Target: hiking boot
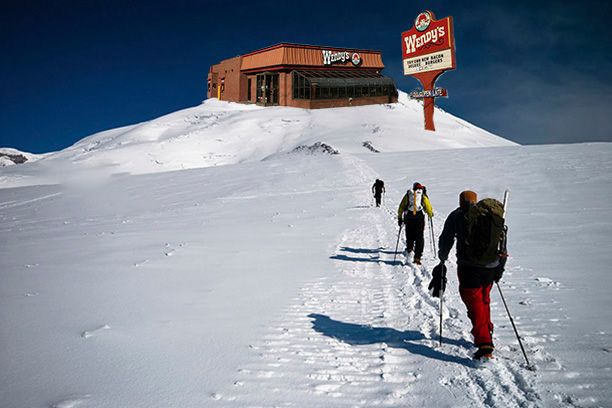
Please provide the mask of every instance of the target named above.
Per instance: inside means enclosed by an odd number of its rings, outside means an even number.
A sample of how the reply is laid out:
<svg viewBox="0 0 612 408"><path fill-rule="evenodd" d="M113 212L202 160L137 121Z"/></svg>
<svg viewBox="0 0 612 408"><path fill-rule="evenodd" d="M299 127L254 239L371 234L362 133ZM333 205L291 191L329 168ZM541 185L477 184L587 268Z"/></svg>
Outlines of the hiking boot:
<svg viewBox="0 0 612 408"><path fill-rule="evenodd" d="M484 345L486 346L480 346L479 348L473 356L474 360L482 360L491 359L493 356L494 347L489 345Z"/></svg>
<svg viewBox="0 0 612 408"><path fill-rule="evenodd" d="M415 255L413 262L413 263L417 265L421 265L421 259L420 257L416 257Z"/></svg>

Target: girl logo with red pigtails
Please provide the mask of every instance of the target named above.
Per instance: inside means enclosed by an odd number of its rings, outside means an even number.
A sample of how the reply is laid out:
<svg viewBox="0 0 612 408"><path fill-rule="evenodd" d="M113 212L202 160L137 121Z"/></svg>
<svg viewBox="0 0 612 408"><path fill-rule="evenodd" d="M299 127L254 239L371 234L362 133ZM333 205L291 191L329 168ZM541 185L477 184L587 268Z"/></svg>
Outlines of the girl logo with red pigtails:
<svg viewBox="0 0 612 408"><path fill-rule="evenodd" d="M417 17L415 21L415 28L420 32L426 31L431 22L431 15L427 12L421 12Z"/></svg>

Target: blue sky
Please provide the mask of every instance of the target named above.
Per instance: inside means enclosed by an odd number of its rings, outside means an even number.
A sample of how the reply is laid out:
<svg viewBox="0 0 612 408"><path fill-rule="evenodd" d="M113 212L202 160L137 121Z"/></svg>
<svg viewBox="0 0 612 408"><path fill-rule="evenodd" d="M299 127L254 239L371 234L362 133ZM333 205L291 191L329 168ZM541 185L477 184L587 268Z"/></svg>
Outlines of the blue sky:
<svg viewBox="0 0 612 408"><path fill-rule="evenodd" d="M411 27L417 14L425 8L434 11L438 17L454 16L458 69L444 74L437 84L448 89L449 99L437 99L438 106L490 131L523 144L612 141L612 43L608 25L612 17L612 3L604 1L559 2L555 1L434 1L342 2L316 1L285 3L263 0L255 2L187 1L40 1L2 1L0 17L0 77L0 145L37 153L59 150L92 133L145 120L200 103L205 97L206 75L211 63L281 42L286 42L382 50L386 74L394 78L399 88L407 92L418 87L417 81L402 74L400 33Z"/></svg>

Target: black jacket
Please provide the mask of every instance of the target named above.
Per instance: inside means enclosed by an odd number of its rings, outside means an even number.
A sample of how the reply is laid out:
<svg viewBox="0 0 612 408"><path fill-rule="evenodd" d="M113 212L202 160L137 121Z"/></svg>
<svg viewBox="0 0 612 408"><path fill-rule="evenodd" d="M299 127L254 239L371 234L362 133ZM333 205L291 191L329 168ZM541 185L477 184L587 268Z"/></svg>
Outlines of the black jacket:
<svg viewBox="0 0 612 408"><path fill-rule="evenodd" d="M372 192L376 195L380 195L385 192L384 182L382 180L378 180L373 184L372 188Z"/></svg>

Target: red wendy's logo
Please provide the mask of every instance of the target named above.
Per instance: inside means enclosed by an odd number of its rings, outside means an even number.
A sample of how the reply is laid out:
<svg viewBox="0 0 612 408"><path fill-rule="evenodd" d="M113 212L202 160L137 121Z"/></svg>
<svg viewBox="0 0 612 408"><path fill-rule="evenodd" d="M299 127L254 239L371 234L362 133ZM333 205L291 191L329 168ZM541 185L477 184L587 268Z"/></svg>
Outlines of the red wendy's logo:
<svg viewBox="0 0 612 408"><path fill-rule="evenodd" d="M429 26L431 22L431 15L427 12L421 12L417 17L415 21L415 28L419 31L421 32L426 30Z"/></svg>
<svg viewBox="0 0 612 408"><path fill-rule="evenodd" d="M355 53L352 54L352 56L351 60L352 64L356 66L360 64L361 62L361 58L359 54L355 52Z"/></svg>

